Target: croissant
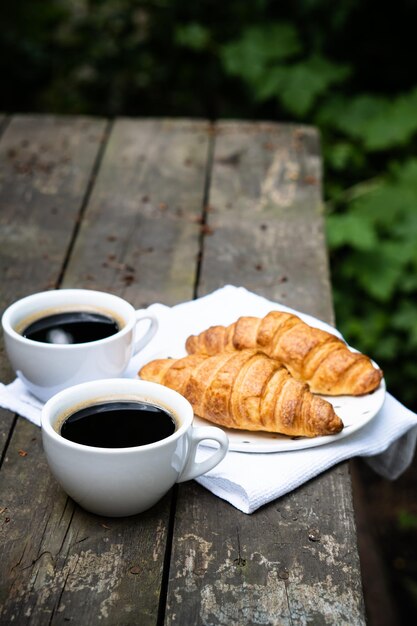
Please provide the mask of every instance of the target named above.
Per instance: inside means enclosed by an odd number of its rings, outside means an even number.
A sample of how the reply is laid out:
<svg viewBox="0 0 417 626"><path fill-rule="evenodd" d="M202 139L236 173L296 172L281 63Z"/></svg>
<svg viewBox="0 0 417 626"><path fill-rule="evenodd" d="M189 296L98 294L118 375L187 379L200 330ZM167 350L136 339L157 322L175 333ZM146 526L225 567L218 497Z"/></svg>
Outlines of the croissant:
<svg viewBox="0 0 417 626"><path fill-rule="evenodd" d="M186 349L189 354L198 353L212 355L225 350L258 349L286 366L294 378L308 384L311 392L328 395L351 395L356 396L369 393L378 387L383 376L382 370L375 368L368 356L358 352L352 352L344 341L329 332L309 326L295 315L286 312L272 311L263 318L249 317L241 317L234 323L228 326L213 326L198 335L189 337L186 342Z"/></svg>
<svg viewBox="0 0 417 626"><path fill-rule="evenodd" d="M174 389L187 398L193 407L195 414L212 422L229 428L280 433L285 435L311 437L322 435L336 434L342 430L343 424L329 402L311 393L307 385L295 380L284 367L258 350L227 351L213 356L197 354L177 359L160 359L152 361L142 367L138 374L142 379L159 383Z"/></svg>

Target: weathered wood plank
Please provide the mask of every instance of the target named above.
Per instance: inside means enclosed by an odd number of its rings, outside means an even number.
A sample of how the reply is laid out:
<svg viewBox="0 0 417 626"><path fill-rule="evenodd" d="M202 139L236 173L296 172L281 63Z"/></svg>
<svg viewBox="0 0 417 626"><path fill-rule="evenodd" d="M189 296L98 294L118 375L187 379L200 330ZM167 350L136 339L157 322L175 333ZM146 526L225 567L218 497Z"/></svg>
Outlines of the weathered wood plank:
<svg viewBox="0 0 417 626"><path fill-rule="evenodd" d="M0 135L4 130L7 124L8 118L5 114L1 113L0 116Z"/></svg>
<svg viewBox="0 0 417 626"><path fill-rule="evenodd" d="M115 124L104 161L75 246L74 253L65 275L65 286L79 285L108 290L123 296L139 309L158 300L171 305L192 298L194 288L204 196L209 133L210 127L206 122L179 120L145 120L140 122L128 119L119 119Z"/></svg>
<svg viewBox="0 0 417 626"><path fill-rule="evenodd" d="M138 307L158 300L169 304L192 298L199 247L200 219L203 207L209 135L207 123L180 121L151 121L118 120L115 124L93 193L84 217L73 253L64 278L64 286L75 284L108 290L121 295ZM134 623L156 623L158 605L154 602L160 593L163 569L163 558L169 525L169 497L163 506L150 513L161 550L155 557L153 540L142 546L140 564L136 572L136 581L140 590L135 599L127 595L124 582L126 575L117 574L120 579L116 600L105 623L122 623L129 618L126 607L134 607ZM130 536L123 538L123 558L132 561ZM142 532L142 515L130 527L134 537ZM88 601L91 612L97 605L97 600L91 596ZM113 569L120 568L121 558L115 558ZM74 616L78 612L74 602Z"/></svg>
<svg viewBox="0 0 417 626"><path fill-rule="evenodd" d="M196 485L184 484L179 491L168 594L166 623L221 624L239 623L256 624L364 624L364 612L348 469L345 463L249 516L240 513L221 500L212 498ZM206 230L212 233L204 241L199 295L228 283L242 285L269 298L281 301L331 322L333 318L321 212L320 183L320 160L316 133L313 129L287 126L230 123L219 125L216 137Z"/></svg>
<svg viewBox="0 0 417 626"><path fill-rule="evenodd" d="M32 292L55 287L76 225L98 151L102 141L106 122L87 118L16 116L11 121L1 138L0 147L0 269L2 280L1 307L5 306L17 298Z"/></svg>
<svg viewBox="0 0 417 626"><path fill-rule="evenodd" d="M211 235L205 240L199 294L208 293L221 285L229 283L243 285L251 290L329 321L333 320L327 256L323 231L321 185L321 159L317 132L312 128L287 125L230 123L219 124L216 128L216 139L207 218L208 229Z"/></svg>
<svg viewBox="0 0 417 626"><path fill-rule="evenodd" d="M0 141L0 311L20 297L55 286L58 280L85 195L92 170L103 139L106 122L97 119L32 116L16 116L9 120L4 117ZM0 381L9 383L14 377L4 351L3 336L0 340ZM11 413L1 410L0 441L1 447L6 442L14 417Z"/></svg>
<svg viewBox="0 0 417 626"><path fill-rule="evenodd" d="M11 412L0 407L0 459L1 459L5 451L9 437L11 433L15 419L15 415ZM1 460L0 462L0 470L1 468Z"/></svg>
<svg viewBox="0 0 417 626"><path fill-rule="evenodd" d="M90 176L105 131L105 122L86 118L73 118L30 116L15 116L9 123L2 134L0 141L0 274L2 281L0 304L2 309L18 297L26 295L32 290L46 289L55 286L81 209Z"/></svg>
<svg viewBox="0 0 417 626"><path fill-rule="evenodd" d="M83 118L66 118L35 116L18 116L11 119L0 139L0 278L2 285L0 304L2 309L16 299L30 293L57 285L75 227L88 189L88 185L102 144L107 123L103 120ZM45 536L52 543L60 540L63 534L52 535L56 518L62 519L65 526L65 503L49 475L39 443L39 429L24 420L19 420L13 433L14 415L1 409L1 440L4 457L0 478L1 508L1 541L2 545L0 602L2 623L45 623L44 600L52 598L40 582L37 572L45 551L42 542ZM2 355L0 362L1 380L6 382L14 378L1 345ZM34 589L38 590L40 607L37 619L31 617L36 595ZM49 551L54 555L54 548L49 543Z"/></svg>
<svg viewBox="0 0 417 626"><path fill-rule="evenodd" d="M31 116L15 116L4 131L0 144L0 273L2 285L0 296L0 306L2 310L19 297L56 286L85 195L90 175L103 137L106 122L84 118L70 118ZM1 369L1 380L12 376L10 370ZM2 359L2 369L6 362Z"/></svg>
<svg viewBox="0 0 417 626"><path fill-rule="evenodd" d="M115 124L63 278L62 286L98 287L124 296L137 306L158 300L173 301L191 298L193 294L200 233L199 217L202 212L205 184L205 168L209 137L206 123L139 122L120 120ZM15 536L7 560L7 569L15 578L12 596L7 596L5 616L17 615L23 623L36 624L69 622L115 624L155 624L157 620L172 493L148 513L125 520L102 520L86 513L68 501L49 475L40 451L23 457L29 469L22 482L24 499L32 485L37 495L42 492L45 510L41 519L32 523L18 497L9 493L10 507L18 517L14 525L30 542L24 556ZM16 429L2 473L4 482L11 489L15 477L21 474L19 467L22 458L11 451L29 446L27 430L31 426L23 421ZM161 228L162 219L166 220L166 228Z"/></svg>
<svg viewBox="0 0 417 626"><path fill-rule="evenodd" d="M30 293L55 286L71 239L73 227L77 220L89 178L103 135L105 123L99 120L58 118L35 116L15 116L8 124L4 124L0 141L0 278L2 286L0 294L0 309L2 310L14 300ZM9 382L14 376L8 364L1 336L0 343L0 381ZM13 420L12 414L2 410L0 430L1 442L5 442Z"/></svg>

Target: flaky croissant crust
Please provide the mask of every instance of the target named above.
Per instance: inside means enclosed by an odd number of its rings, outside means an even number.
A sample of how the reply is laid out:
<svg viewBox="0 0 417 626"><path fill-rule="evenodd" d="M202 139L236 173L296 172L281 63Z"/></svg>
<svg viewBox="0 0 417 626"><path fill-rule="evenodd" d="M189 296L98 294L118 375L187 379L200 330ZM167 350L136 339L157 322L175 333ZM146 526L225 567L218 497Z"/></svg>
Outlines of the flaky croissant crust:
<svg viewBox="0 0 417 626"><path fill-rule="evenodd" d="M330 403L310 392L307 385L295 380L284 367L258 350L226 351L213 356L197 354L178 359L160 359L152 361L141 368L139 375L142 379L157 382L176 390L188 399L193 407L195 414L212 422L229 428L280 433L291 436L313 436L335 434L342 430L343 424Z"/></svg>
<svg viewBox="0 0 417 626"><path fill-rule="evenodd" d="M331 333L308 325L297 316L286 312L272 311L263 318L244 316L229 326L213 326L198 335L189 337L186 342L186 349L189 354L200 354L213 355L226 350L258 349L287 367L289 371L297 380L307 383L312 392L327 395L363 395L374 391L379 385L383 376L382 371L374 366L370 358L361 353L351 351L345 342Z"/></svg>

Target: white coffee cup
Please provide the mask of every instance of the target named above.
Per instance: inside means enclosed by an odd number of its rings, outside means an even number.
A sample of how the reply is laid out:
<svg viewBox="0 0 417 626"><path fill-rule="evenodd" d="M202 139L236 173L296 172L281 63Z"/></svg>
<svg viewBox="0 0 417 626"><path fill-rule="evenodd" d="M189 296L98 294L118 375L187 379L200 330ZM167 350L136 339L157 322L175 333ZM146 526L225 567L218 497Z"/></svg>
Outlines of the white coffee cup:
<svg viewBox="0 0 417 626"><path fill-rule="evenodd" d="M43 446L51 471L64 490L86 510L104 516L126 516L139 513L151 507L163 497L175 483L192 479L210 470L224 458L228 448L228 438L222 430L216 427L193 427L193 410L190 403L178 393L162 385L136 379L122 378L85 383L63 390L48 401L42 409L41 422ZM174 416L177 426L173 434L156 442L136 447L114 448L93 447L68 440L60 434L60 426L67 416L80 408L102 401L135 399L153 403L167 410ZM195 458L198 445L205 440L215 440L220 446L206 459L198 463Z"/></svg>
<svg viewBox="0 0 417 626"><path fill-rule="evenodd" d="M83 289L60 289L36 293L15 302L5 310L2 319L6 351L11 364L16 374L36 397L45 401L64 388L83 382L97 379L118 377L122 375L132 357L150 341L157 331L158 323L155 316L144 310L136 311L131 304L119 297L105 292ZM53 313L83 310L101 311L115 318L119 325L120 330L113 335L103 339L74 344L43 343L21 336L22 326L37 318ZM143 320L149 320L150 324L143 336L138 339L136 326Z"/></svg>

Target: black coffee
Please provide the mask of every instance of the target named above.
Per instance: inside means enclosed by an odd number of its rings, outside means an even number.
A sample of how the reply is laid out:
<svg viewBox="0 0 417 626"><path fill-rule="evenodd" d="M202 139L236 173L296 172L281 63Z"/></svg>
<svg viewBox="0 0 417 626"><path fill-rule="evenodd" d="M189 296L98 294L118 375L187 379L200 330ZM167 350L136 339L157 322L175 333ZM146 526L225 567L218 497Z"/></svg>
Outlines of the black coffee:
<svg viewBox="0 0 417 626"><path fill-rule="evenodd" d="M123 448L139 446L153 443L163 439L174 433L176 426L173 416L163 408L143 401L116 401L114 402L103 402L80 409L68 417L61 426L60 434L65 438L76 443L97 447L112 448Z"/></svg>
<svg viewBox="0 0 417 626"><path fill-rule="evenodd" d="M23 331L22 335L27 338L39 342L57 344L77 344L95 341L109 337L117 333L120 329L118 323L111 317L100 313L92 312L74 311L72 312L65 312L48 315L37 320L28 325Z"/></svg>

